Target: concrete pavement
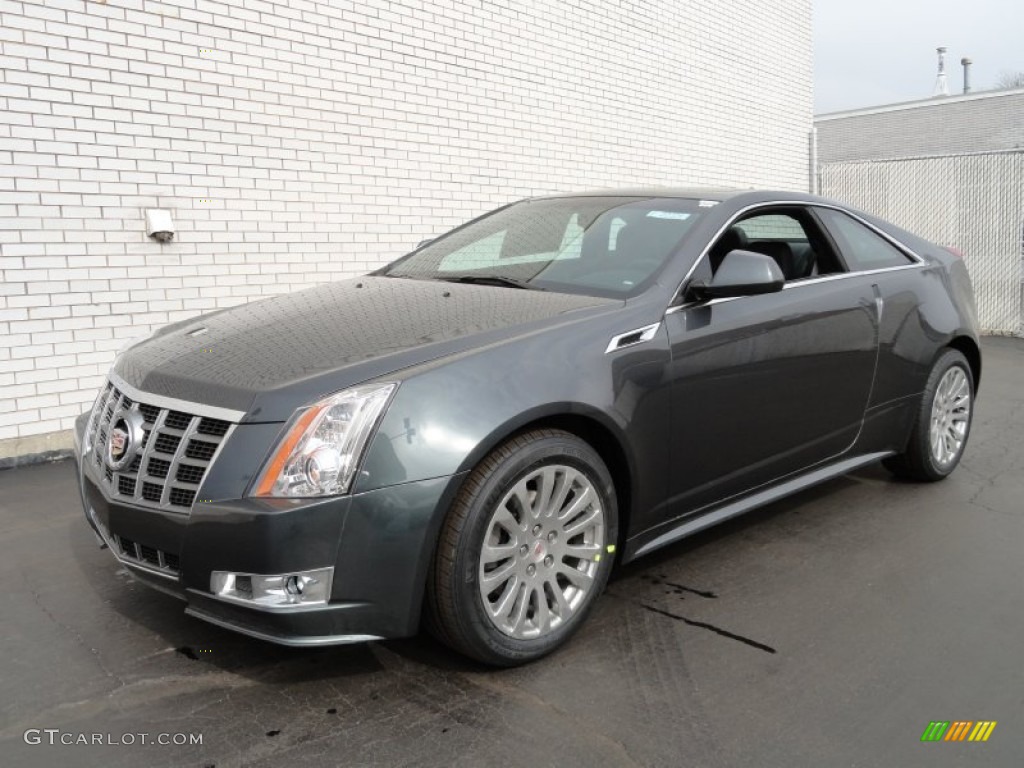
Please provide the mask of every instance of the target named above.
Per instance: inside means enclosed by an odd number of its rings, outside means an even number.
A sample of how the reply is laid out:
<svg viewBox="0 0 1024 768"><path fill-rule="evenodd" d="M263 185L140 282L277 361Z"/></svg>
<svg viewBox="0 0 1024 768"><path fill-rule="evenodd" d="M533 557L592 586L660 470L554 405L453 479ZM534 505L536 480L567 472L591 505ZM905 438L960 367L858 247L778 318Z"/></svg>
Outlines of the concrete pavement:
<svg viewBox="0 0 1024 768"><path fill-rule="evenodd" d="M81 513L71 462L0 471L0 673L0 764L16 766L419 766L901 766L1020 766L1024 740L1024 340L995 338L985 340L984 368L973 433L961 468L947 481L927 486L894 481L880 466L855 473L697 536L618 571L584 630L564 650L530 667L496 672L468 663L426 637L335 649L284 649L225 631L184 615L180 602L133 582L106 551L100 551ZM25 744L25 729L56 729L71 734L202 733L202 745L78 745ZM998 720L988 743L922 743L920 736L931 720Z"/></svg>

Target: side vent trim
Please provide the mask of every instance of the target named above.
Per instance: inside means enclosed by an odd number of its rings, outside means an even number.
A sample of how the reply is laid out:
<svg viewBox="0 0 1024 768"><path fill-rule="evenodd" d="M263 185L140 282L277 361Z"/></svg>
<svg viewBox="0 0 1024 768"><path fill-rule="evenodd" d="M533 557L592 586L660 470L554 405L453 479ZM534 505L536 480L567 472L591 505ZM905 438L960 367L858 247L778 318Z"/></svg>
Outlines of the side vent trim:
<svg viewBox="0 0 1024 768"><path fill-rule="evenodd" d="M605 351L605 354L615 351L647 342L653 339L661 325L660 320L659 322L617 335L612 337Z"/></svg>

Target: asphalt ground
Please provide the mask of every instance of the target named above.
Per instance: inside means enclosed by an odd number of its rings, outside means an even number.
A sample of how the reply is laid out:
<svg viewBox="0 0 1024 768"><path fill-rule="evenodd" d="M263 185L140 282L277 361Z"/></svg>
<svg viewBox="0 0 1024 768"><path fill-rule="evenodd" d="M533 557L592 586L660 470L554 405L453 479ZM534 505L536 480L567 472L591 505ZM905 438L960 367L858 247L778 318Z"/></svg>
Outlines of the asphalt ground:
<svg viewBox="0 0 1024 768"><path fill-rule="evenodd" d="M986 339L984 369L973 432L961 467L942 484L920 485L893 481L880 466L860 471L720 526L619 570L583 631L563 651L525 668L493 672L465 661L426 637L331 649L297 650L246 638L183 615L181 602L135 583L94 539L82 516L70 461L0 471L0 766L32 766L512 766L1024 766L1024 339ZM920 742L924 728L933 721L997 721L988 742ZM161 734L201 734L202 745L141 745ZM115 744L58 744L96 733Z"/></svg>

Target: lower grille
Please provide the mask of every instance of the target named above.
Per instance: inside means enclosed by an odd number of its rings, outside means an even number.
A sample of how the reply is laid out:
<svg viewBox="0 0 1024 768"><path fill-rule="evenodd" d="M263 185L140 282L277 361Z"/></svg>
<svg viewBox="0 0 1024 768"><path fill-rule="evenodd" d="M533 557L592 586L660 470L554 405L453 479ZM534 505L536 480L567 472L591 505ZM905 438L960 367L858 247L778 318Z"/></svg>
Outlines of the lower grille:
<svg viewBox="0 0 1024 768"><path fill-rule="evenodd" d="M190 511L198 490L219 450L235 425L231 422L208 415L218 410L195 405L195 412L166 408L154 403L146 403L146 394L135 392L130 398L123 389L128 387L112 377L104 384L89 419L84 444L87 452L91 450L96 479L111 499L122 500L143 506L186 512ZM118 444L110 442L115 439L126 441L125 450L135 454L125 467L116 468Z"/></svg>
<svg viewBox="0 0 1024 768"><path fill-rule="evenodd" d="M123 557L165 572L171 575L178 576L180 569L180 561L178 555L166 552L114 534L113 539L119 555Z"/></svg>

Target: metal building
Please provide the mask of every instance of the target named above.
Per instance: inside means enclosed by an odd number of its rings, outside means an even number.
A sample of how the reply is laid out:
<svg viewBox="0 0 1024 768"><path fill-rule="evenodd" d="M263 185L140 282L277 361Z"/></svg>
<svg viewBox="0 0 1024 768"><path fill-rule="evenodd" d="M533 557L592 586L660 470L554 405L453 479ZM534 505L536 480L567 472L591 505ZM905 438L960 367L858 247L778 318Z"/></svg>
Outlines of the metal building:
<svg viewBox="0 0 1024 768"><path fill-rule="evenodd" d="M975 93L820 115L815 120L817 166L814 174L818 192L883 217L932 240L962 251L975 284L981 328L994 333L1019 334L1024 330L1024 147L1024 89Z"/></svg>

